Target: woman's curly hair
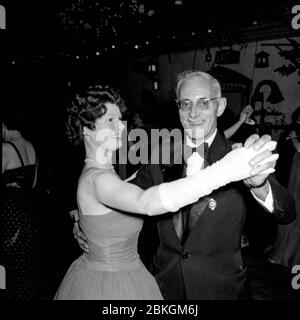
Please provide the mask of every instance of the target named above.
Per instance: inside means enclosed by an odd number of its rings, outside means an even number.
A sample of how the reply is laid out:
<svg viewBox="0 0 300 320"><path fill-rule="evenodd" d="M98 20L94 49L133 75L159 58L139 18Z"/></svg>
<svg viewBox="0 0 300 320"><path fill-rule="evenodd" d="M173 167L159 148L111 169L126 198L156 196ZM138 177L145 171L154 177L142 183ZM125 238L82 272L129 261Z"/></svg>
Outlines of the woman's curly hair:
<svg viewBox="0 0 300 320"><path fill-rule="evenodd" d="M72 144L77 145L83 143L83 128L86 127L91 130L95 130L95 121L106 113L107 109L105 104L108 103L116 104L120 109L121 113L126 111L124 100L121 97L118 90L114 89L107 85L94 85L88 87L85 91L76 94L75 98L71 101L70 105L67 109L68 115L66 123L66 131L68 139Z"/></svg>

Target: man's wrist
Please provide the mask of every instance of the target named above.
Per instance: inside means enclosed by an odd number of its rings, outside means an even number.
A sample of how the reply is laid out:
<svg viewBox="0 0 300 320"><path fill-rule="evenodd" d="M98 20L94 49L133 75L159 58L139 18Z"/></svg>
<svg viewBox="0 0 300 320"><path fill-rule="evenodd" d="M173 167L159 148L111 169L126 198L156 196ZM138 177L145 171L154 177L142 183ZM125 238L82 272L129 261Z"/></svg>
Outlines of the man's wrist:
<svg viewBox="0 0 300 320"><path fill-rule="evenodd" d="M260 185L254 186L254 185L250 187L251 192L257 197L264 202L269 192L269 184L267 180L267 179Z"/></svg>
<svg viewBox="0 0 300 320"><path fill-rule="evenodd" d="M260 189L266 187L267 183L267 179L266 179L259 185L247 184L246 182L246 185L251 189Z"/></svg>
<svg viewBox="0 0 300 320"><path fill-rule="evenodd" d="M254 192L257 192L264 191L264 190L268 192L268 180L266 179L260 184L259 185L248 182L247 179L243 181L244 183L248 188Z"/></svg>

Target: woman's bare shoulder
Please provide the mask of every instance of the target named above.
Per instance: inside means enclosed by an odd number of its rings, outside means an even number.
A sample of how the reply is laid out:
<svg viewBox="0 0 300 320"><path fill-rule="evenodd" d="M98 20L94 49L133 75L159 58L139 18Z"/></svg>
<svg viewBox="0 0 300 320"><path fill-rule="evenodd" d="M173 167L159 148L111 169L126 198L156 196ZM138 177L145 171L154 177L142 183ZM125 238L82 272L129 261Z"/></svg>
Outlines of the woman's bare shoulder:
<svg viewBox="0 0 300 320"><path fill-rule="evenodd" d="M88 212L83 211L82 214L85 215L103 215L108 213L113 210L107 207L101 202L97 198L95 192L95 182L99 176L105 176L113 174L107 171L109 170L100 170L96 168L84 168L82 173L79 179L78 190L78 194L80 201L84 202L88 201L87 207L89 208ZM105 182L101 184L101 188L102 192L107 185Z"/></svg>
<svg viewBox="0 0 300 320"><path fill-rule="evenodd" d="M2 142L2 149L3 155L10 155L12 154L14 150L13 146L9 143L5 142Z"/></svg>
<svg viewBox="0 0 300 320"><path fill-rule="evenodd" d="M97 180L99 179L101 180L102 179L117 177L116 173L110 170L102 169L91 167L89 168L83 168L82 172L79 179L79 183L93 183Z"/></svg>

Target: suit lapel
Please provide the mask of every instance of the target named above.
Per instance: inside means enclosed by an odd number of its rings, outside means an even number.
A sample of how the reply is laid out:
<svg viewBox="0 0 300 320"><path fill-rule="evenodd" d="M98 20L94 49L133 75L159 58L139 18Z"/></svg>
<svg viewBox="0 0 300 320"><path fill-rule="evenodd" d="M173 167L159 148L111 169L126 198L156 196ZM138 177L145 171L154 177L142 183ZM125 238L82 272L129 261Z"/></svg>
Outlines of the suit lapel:
<svg viewBox="0 0 300 320"><path fill-rule="evenodd" d="M211 162L211 164L223 158L227 152L228 153L231 149L231 143L224 138L218 131L216 135L216 136L211 145L209 149L209 153Z"/></svg>
<svg viewBox="0 0 300 320"><path fill-rule="evenodd" d="M225 156L225 154L231 150L231 143L224 138L218 131L216 136L211 145L209 149L209 155L211 164L219 160ZM184 177L184 164L177 164L170 166L160 165L163 176L163 181L166 182L173 181L180 178ZM164 230L168 230L172 234L171 237L175 239L180 247L186 244L190 238L193 233L193 231L197 229L197 225L199 222L199 218L196 222L186 240L185 243L181 243L176 232L173 220L173 215L175 214L170 214L161 219L160 223L166 226ZM207 205L211 197L210 196L206 196L203 202L202 206L206 207L203 213L207 213L208 208Z"/></svg>
<svg viewBox="0 0 300 320"><path fill-rule="evenodd" d="M216 136L211 145L209 148L209 155L208 155L210 164L212 164L221 159L231 150L231 146L232 144L228 141L218 132L217 132ZM210 213L211 209L207 206L212 198L210 194L206 196L202 197L198 202L192 205L192 209L190 210L198 210L200 214L199 215L187 238L185 242L185 246L189 240L194 232L196 231L197 233L197 224L201 222L201 218L199 222L200 215L201 216L204 214Z"/></svg>
<svg viewBox="0 0 300 320"><path fill-rule="evenodd" d="M164 232L167 232L166 231L170 233L170 237L171 239L172 237L179 247L181 247L181 242L176 231L174 223L174 215L177 215L177 218L181 221L180 213L175 212L177 213L173 213L162 216L162 218L160 222L163 227L164 225ZM162 174L163 176L163 180L164 182L168 182L176 180L183 177L184 169L184 165L182 164L176 164L172 166L168 166L160 165Z"/></svg>

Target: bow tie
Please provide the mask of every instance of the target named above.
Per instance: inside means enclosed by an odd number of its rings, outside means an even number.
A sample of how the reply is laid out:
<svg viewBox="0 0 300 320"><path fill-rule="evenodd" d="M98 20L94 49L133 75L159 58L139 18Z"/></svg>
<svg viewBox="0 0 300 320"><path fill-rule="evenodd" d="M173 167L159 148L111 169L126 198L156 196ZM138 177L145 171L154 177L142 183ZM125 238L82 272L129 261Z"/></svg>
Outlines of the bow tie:
<svg viewBox="0 0 300 320"><path fill-rule="evenodd" d="M184 157L185 163L193 153L197 152L201 158L205 159L207 157L209 148L208 143L204 142L197 147L193 147L186 145L184 145Z"/></svg>
<svg viewBox="0 0 300 320"><path fill-rule="evenodd" d="M185 162L187 165L187 170L186 175L188 176L192 175L196 173L203 168L207 167L210 163L208 153L208 143L204 143L199 146L194 148L187 146L186 147L184 156L185 158Z"/></svg>

